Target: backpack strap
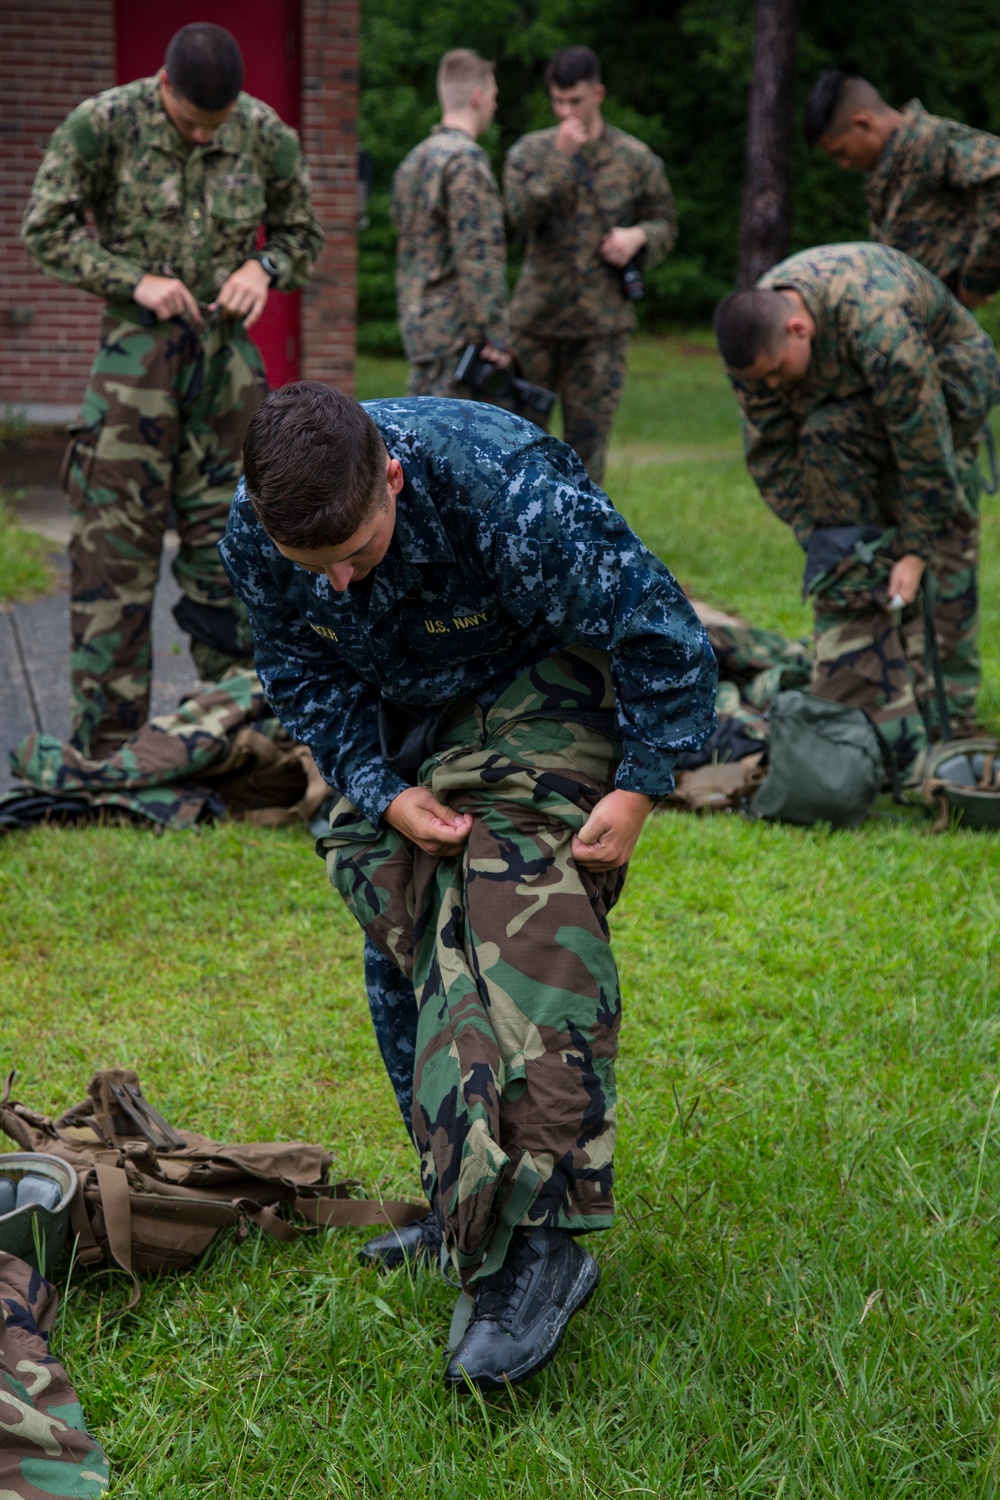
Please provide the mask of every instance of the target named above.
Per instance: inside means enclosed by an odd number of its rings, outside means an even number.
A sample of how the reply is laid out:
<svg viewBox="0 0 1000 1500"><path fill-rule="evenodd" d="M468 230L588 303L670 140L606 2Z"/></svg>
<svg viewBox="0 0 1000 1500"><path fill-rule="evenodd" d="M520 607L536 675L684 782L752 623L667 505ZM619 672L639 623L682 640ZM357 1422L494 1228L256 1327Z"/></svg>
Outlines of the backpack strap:
<svg viewBox="0 0 1000 1500"><path fill-rule="evenodd" d="M936 581L928 565L924 570L923 587L925 654L925 674L933 677L935 700L938 716L938 725L942 738L946 741L952 740L952 728L943 679L934 613L937 602L937 590ZM930 742L933 728L929 708L925 706L921 709Z"/></svg>
<svg viewBox="0 0 1000 1500"><path fill-rule="evenodd" d="M378 1199L364 1200L335 1196L307 1197L295 1196L291 1205L294 1210L315 1225L326 1227L352 1226L357 1227L402 1227L426 1216L429 1211L428 1206L407 1201Z"/></svg>
<svg viewBox="0 0 1000 1500"><path fill-rule="evenodd" d="M133 1288L131 1300L119 1313L131 1311L137 1306L141 1296L141 1289L133 1267L130 1188L127 1175L121 1167L99 1164L95 1168L109 1248L114 1260L131 1277Z"/></svg>

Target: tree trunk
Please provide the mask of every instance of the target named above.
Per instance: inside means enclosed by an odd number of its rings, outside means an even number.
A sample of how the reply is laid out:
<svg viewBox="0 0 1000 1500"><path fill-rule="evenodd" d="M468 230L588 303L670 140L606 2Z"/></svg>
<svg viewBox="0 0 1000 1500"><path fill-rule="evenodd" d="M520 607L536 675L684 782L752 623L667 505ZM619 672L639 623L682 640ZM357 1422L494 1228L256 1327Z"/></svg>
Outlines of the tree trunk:
<svg viewBox="0 0 1000 1500"><path fill-rule="evenodd" d="M787 254L790 221L791 133L794 103L797 0L756 0L753 67L749 105L737 283L740 290L752 286L758 278Z"/></svg>

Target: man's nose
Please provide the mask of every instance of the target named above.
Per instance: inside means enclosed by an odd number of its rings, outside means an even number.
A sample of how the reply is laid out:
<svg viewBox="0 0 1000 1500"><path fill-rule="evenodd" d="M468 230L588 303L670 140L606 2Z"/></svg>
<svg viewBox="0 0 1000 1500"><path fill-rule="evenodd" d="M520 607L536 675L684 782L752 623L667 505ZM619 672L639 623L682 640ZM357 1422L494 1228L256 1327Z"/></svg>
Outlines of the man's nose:
<svg viewBox="0 0 1000 1500"><path fill-rule="evenodd" d="M326 577L334 589L339 592L346 590L352 580L354 572L353 565L349 563L329 565L325 570Z"/></svg>

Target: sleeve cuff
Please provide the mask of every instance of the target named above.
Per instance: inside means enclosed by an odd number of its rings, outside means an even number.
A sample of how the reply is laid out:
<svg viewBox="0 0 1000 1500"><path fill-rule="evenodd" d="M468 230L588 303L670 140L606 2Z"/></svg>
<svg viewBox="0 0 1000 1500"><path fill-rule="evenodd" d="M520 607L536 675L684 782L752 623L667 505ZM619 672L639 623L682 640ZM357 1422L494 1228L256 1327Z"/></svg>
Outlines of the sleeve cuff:
<svg viewBox="0 0 1000 1500"><path fill-rule="evenodd" d="M673 767L676 759L674 752L651 747L637 742L625 745L623 756L616 773L615 784L617 788L642 793L654 799L668 796L674 789Z"/></svg>
<svg viewBox="0 0 1000 1500"><path fill-rule="evenodd" d="M403 791L408 789L411 784L404 781L393 773L383 768L376 772L370 770L364 788L348 789L346 794L350 799L368 819L374 828L378 828L386 810L393 800Z"/></svg>

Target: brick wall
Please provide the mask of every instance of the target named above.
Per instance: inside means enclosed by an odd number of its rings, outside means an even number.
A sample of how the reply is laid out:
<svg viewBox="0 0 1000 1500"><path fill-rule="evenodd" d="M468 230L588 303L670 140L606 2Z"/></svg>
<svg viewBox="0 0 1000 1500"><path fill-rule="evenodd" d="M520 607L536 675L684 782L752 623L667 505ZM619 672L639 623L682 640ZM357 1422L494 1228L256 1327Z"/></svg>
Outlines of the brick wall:
<svg viewBox="0 0 1000 1500"><path fill-rule="evenodd" d="M326 242L311 283L304 293L302 316L302 378L325 380L353 393L356 307L357 223L357 123L359 63L359 0L302 0L302 141L310 170L315 211L326 232Z"/></svg>
<svg viewBox="0 0 1000 1500"><path fill-rule="evenodd" d="M31 5L5 6L0 53L0 321L0 403L78 404L94 349L101 305L95 298L54 281L36 269L22 247L19 236L20 220L42 152L54 127L82 99L115 83L113 0L35 0Z"/></svg>
<svg viewBox="0 0 1000 1500"><path fill-rule="evenodd" d="M79 402L95 346L101 303L90 295L68 288L36 270L19 241L20 219L41 154L52 130L81 99L115 84L114 0L34 0L34 4L4 5L3 45L0 49L0 339L0 404L65 407ZM359 0L302 0L302 136L314 184L316 211L328 237L312 283L302 298L302 375L353 390L356 246L356 133Z"/></svg>

